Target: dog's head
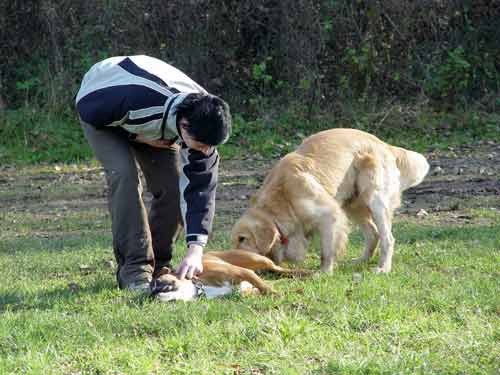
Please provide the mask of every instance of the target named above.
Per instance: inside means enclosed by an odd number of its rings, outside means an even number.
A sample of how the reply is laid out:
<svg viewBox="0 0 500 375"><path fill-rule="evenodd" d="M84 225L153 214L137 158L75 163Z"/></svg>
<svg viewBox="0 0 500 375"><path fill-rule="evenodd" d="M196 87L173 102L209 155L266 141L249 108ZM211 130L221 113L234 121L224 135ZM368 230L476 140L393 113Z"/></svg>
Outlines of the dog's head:
<svg viewBox="0 0 500 375"><path fill-rule="evenodd" d="M274 258L274 254L280 246L280 234L271 216L261 209L253 208L249 208L235 224L232 229L232 244L233 248L245 250L258 253L258 254Z"/></svg>
<svg viewBox="0 0 500 375"><path fill-rule="evenodd" d="M190 301L199 297L200 293L200 289L196 287L192 280L185 279L179 280L175 274L169 273L165 273L155 279L152 290L157 299L164 302L177 300Z"/></svg>

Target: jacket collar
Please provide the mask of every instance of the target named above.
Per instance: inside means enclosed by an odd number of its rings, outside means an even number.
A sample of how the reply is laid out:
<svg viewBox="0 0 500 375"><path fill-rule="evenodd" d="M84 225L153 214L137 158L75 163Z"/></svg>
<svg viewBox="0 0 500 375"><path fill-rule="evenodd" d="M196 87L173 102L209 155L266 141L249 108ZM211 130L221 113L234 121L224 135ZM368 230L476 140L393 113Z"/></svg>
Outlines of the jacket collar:
<svg viewBox="0 0 500 375"><path fill-rule="evenodd" d="M180 137L179 131L177 127L177 106L184 101L184 100L189 93L176 93L167 99L165 106L164 120L169 131L179 136Z"/></svg>

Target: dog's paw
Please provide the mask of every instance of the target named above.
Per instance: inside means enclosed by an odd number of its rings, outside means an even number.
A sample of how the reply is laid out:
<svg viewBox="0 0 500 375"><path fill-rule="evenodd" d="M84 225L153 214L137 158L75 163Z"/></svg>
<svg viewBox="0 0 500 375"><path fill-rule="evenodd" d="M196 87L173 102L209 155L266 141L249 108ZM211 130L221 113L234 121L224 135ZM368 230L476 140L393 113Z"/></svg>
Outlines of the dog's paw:
<svg viewBox="0 0 500 375"><path fill-rule="evenodd" d="M179 284L178 279L174 276L170 274L164 274L154 280L152 288L154 294L177 291L179 288Z"/></svg>
<svg viewBox="0 0 500 375"><path fill-rule="evenodd" d="M335 262L330 263L324 262L326 263L322 263L320 267L320 271L324 273L332 273L335 268L337 268L338 264Z"/></svg>
<svg viewBox="0 0 500 375"><path fill-rule="evenodd" d="M276 295L280 294L269 285L268 285L260 287L261 288L257 290L261 293L259 294L268 295Z"/></svg>
<svg viewBox="0 0 500 375"><path fill-rule="evenodd" d="M268 288L270 289L262 290L261 292L262 294L267 295L273 296L277 296L279 295L279 291L278 293L275 289L272 288Z"/></svg>
<svg viewBox="0 0 500 375"><path fill-rule="evenodd" d="M386 274L390 272L391 270L391 268L389 267L377 267L372 271L377 274Z"/></svg>
<svg viewBox="0 0 500 375"><path fill-rule="evenodd" d="M369 258L363 257L360 257L352 259L351 263L355 265L359 265L368 263L369 262Z"/></svg>

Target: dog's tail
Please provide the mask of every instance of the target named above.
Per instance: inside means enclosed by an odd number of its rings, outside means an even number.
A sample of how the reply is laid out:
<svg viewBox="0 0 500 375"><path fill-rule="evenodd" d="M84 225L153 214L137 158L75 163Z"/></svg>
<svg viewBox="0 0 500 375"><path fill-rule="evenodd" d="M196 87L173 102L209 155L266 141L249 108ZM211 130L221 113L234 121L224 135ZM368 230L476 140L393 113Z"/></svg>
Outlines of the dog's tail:
<svg viewBox="0 0 500 375"><path fill-rule="evenodd" d="M399 147L391 146L391 150L396 158L396 163L401 175L401 190L403 191L409 188L420 184L428 173L430 166L426 159L422 154L412 151L404 149Z"/></svg>
<svg viewBox="0 0 500 375"><path fill-rule="evenodd" d="M366 202L368 202L369 198L376 189L380 187L381 183L381 175L379 172L379 165L375 157L369 153L359 153L354 160L354 167L356 168L357 172L356 188L360 197Z"/></svg>

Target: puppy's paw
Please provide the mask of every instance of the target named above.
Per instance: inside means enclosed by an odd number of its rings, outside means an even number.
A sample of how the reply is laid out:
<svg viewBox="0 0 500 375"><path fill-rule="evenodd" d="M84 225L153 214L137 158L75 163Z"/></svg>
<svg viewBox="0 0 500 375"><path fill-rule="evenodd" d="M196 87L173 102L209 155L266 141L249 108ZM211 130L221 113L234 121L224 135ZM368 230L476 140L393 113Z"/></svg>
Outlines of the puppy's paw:
<svg viewBox="0 0 500 375"><path fill-rule="evenodd" d="M275 296L279 295L279 292L278 292L272 288L269 288L269 289L261 291L262 294L268 295Z"/></svg>
<svg viewBox="0 0 500 375"><path fill-rule="evenodd" d="M179 288L179 280L174 276L170 274L164 274L154 280L153 285L153 294L177 291Z"/></svg>
<svg viewBox="0 0 500 375"><path fill-rule="evenodd" d="M264 287L262 287L259 291L260 293L264 295L278 295L279 293L272 288L272 287L268 285Z"/></svg>

